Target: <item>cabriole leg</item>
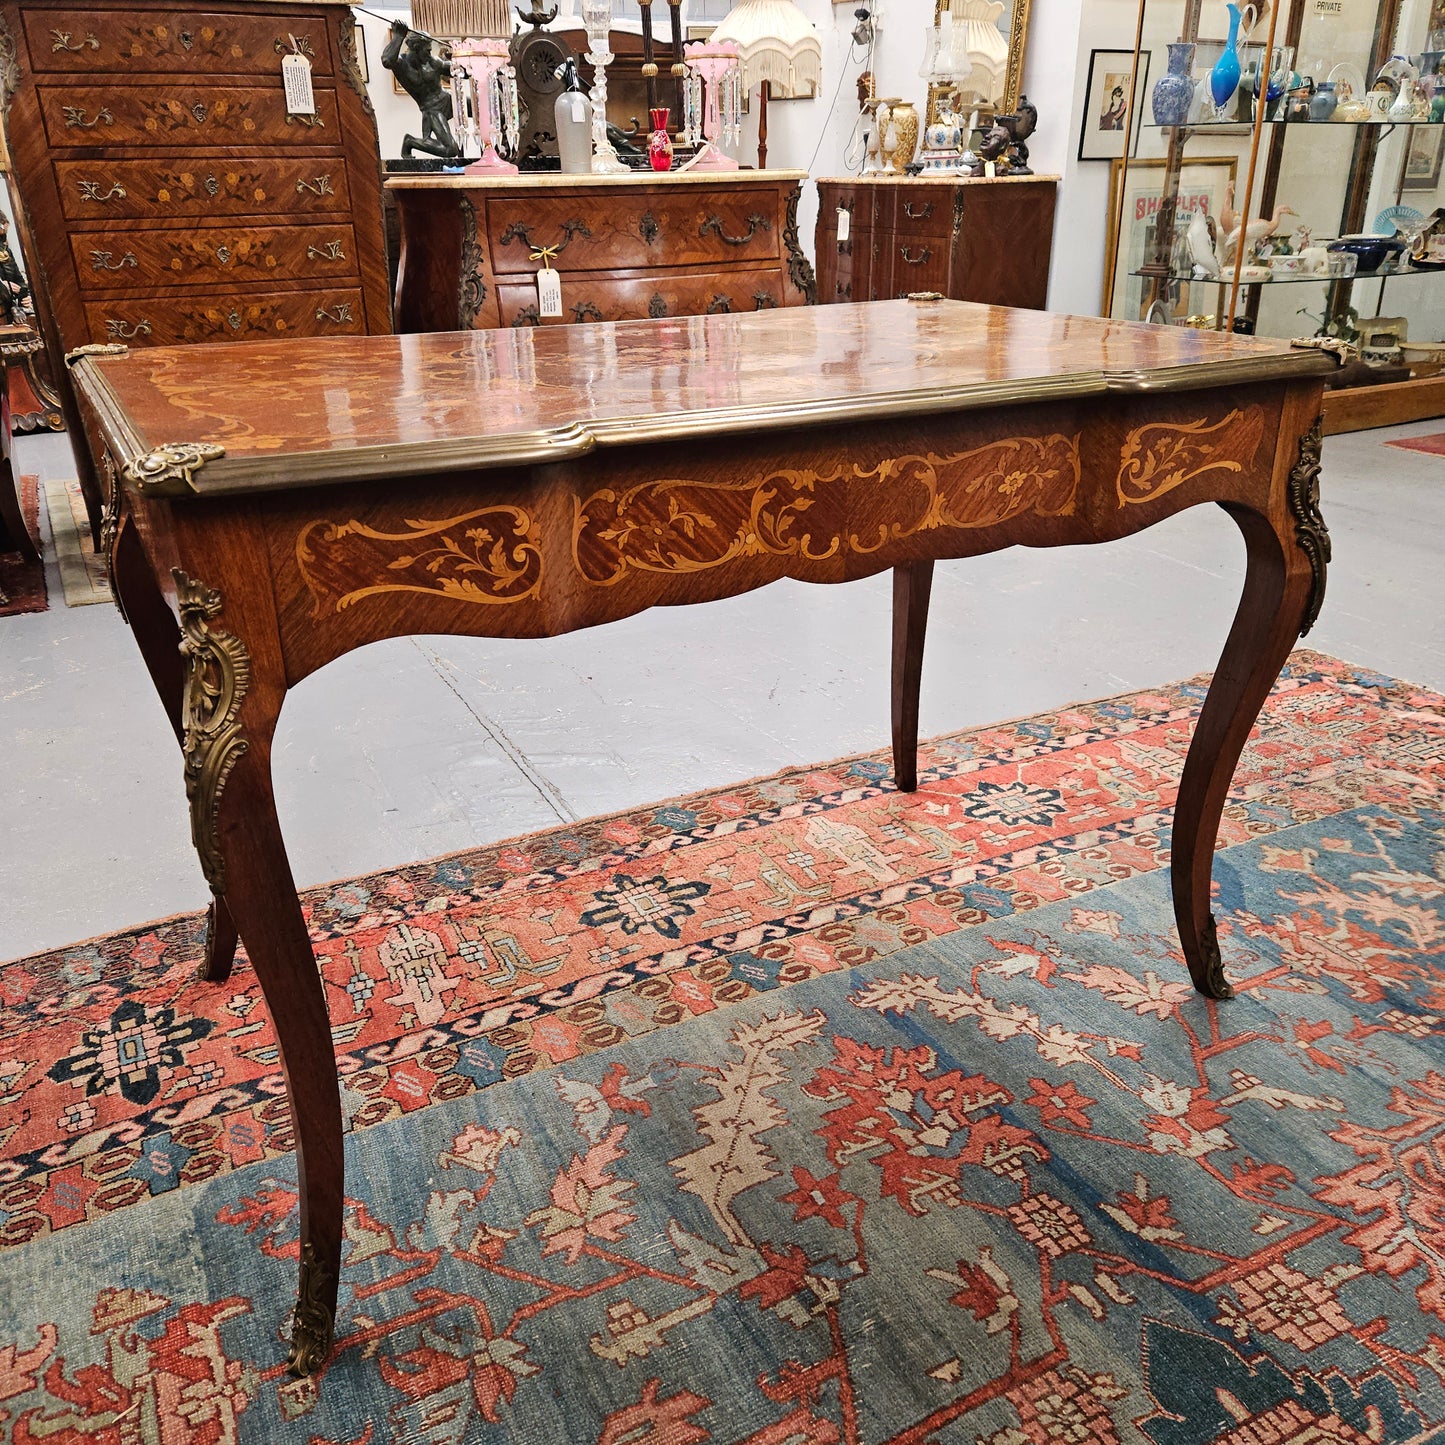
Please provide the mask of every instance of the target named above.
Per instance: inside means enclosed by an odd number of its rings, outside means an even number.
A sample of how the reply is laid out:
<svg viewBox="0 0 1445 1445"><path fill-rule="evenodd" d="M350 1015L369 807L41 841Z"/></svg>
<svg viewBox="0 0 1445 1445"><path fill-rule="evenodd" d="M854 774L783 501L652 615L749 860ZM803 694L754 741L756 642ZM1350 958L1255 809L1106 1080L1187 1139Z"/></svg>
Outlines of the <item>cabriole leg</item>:
<svg viewBox="0 0 1445 1445"><path fill-rule="evenodd" d="M284 672L273 640L252 656L242 639L215 624L225 608L222 594L176 570L185 666L184 736L185 774L195 843L209 882L234 920L261 985L278 1036L296 1147L300 1202L300 1274L288 1366L294 1375L310 1375L324 1364L331 1349L340 1258L343 1199L342 1116L325 994L293 880L275 807L270 764L272 737L285 693Z"/></svg>
<svg viewBox="0 0 1445 1445"><path fill-rule="evenodd" d="M1234 997L1224 973L1210 903L1213 856L1221 814L1238 760L1266 699L1298 638L1310 630L1322 604L1330 545L1318 504L1320 429L1318 424L1302 440L1300 458L1288 481L1289 516L1278 527L1261 514L1231 505L1224 507L1242 531L1247 547L1246 577L1240 605L1208 693L1185 762L1174 818L1171 870L1175 915L1183 950L1196 990L1214 1000Z"/></svg>

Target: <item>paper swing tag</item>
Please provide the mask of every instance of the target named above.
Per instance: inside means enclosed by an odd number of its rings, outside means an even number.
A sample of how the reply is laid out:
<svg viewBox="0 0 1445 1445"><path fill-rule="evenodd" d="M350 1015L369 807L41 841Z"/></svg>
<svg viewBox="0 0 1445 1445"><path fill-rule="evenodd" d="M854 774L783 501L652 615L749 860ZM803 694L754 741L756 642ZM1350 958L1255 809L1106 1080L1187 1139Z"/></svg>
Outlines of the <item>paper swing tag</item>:
<svg viewBox="0 0 1445 1445"><path fill-rule="evenodd" d="M836 230L837 240L840 244L849 241L851 232L851 213L846 207L838 207L837 212L837 226Z"/></svg>
<svg viewBox="0 0 1445 1445"><path fill-rule="evenodd" d="M290 36L293 50L282 58L282 74L287 112L292 115L313 115L317 112L312 81L311 62L296 46L295 38Z"/></svg>
<svg viewBox="0 0 1445 1445"><path fill-rule="evenodd" d="M538 313L541 318L561 318L563 314L560 273L551 268L551 261L556 253L555 248L543 247L533 252L530 259L542 262L542 268L536 275L538 294Z"/></svg>

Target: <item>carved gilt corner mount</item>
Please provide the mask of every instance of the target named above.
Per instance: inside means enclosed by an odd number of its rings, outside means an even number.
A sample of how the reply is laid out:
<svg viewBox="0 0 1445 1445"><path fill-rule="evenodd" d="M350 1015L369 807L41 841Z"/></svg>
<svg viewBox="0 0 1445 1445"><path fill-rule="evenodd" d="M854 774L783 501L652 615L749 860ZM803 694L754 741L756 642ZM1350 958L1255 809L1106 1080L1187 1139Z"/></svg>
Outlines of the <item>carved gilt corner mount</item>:
<svg viewBox="0 0 1445 1445"><path fill-rule="evenodd" d="M89 343L76 348L65 354L63 359L67 368L72 368L81 358L89 356L125 356L129 354L129 349L126 345L118 343Z"/></svg>
<svg viewBox="0 0 1445 1445"><path fill-rule="evenodd" d="M225 456L224 448L214 443L166 443L128 461L121 467L121 475L144 496L176 497L195 493L194 474L207 462Z"/></svg>
<svg viewBox="0 0 1445 1445"><path fill-rule="evenodd" d="M1306 636L1317 621L1325 595L1328 565L1332 557L1332 544L1320 507L1320 485L1323 416L1301 438L1298 459L1289 476L1287 494L1289 510L1294 520L1297 543L1309 558L1314 576L1300 635Z"/></svg>
<svg viewBox="0 0 1445 1445"><path fill-rule="evenodd" d="M207 882L216 896L225 893L225 863L220 848L218 819L222 793L231 770L249 746L237 717L251 680L250 658L240 638L209 625L223 607L222 595L175 568L172 573L176 584L185 674L182 708L184 775L191 816L193 841Z"/></svg>

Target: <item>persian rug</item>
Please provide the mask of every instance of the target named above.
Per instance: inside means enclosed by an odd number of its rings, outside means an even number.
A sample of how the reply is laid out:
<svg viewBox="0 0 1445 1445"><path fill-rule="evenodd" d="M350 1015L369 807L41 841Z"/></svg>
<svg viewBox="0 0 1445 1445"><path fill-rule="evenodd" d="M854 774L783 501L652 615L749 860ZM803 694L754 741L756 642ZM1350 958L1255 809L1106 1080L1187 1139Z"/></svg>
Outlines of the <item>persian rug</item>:
<svg viewBox="0 0 1445 1445"><path fill-rule="evenodd" d="M45 497L65 601L68 608L112 601L107 559L92 546L88 514L78 480L47 478L44 484Z"/></svg>
<svg viewBox="0 0 1445 1445"><path fill-rule="evenodd" d="M1431 455L1445 456L1445 432L1389 441L1384 444L1400 449L1413 451Z"/></svg>
<svg viewBox="0 0 1445 1445"><path fill-rule="evenodd" d="M297 1257L295 1170L273 1039L245 960L225 986L195 984L198 919L175 919L0 966L0 1434L15 1442L614 1445L1087 1445L1423 1445L1445 1433L1445 698L1314 653L1297 652L1264 712L1225 812L1215 873L1221 944L1239 997L1220 1005L1192 993L1173 932L1167 877L1170 806L1204 679L941 738L923 746L918 793L897 794L882 754L846 759L309 892L304 899L331 1006L347 1119L348 1216L335 1354L317 1379L289 1380L281 1365Z"/></svg>
<svg viewBox="0 0 1445 1445"><path fill-rule="evenodd" d="M0 553L0 617L45 611L49 605L43 563L30 563L17 552ZM40 538L38 518L38 475L25 474L18 477L21 514L32 538Z"/></svg>

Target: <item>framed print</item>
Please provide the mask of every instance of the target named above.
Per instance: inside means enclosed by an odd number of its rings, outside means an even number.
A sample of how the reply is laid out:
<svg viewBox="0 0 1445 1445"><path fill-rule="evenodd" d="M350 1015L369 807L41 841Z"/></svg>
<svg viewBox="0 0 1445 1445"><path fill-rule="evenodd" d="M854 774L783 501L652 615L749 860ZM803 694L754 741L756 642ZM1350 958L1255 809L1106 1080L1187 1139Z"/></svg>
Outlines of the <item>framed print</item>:
<svg viewBox="0 0 1445 1445"><path fill-rule="evenodd" d="M1131 81L1134 56L1132 51L1094 49L1091 54L1078 153L1078 160L1114 160L1124 155L1124 119ZM1140 75L1134 88L1131 154L1137 149L1140 128L1143 123L1151 55L1146 51L1140 55Z"/></svg>
<svg viewBox="0 0 1445 1445"><path fill-rule="evenodd" d="M1411 126L1403 167L1401 189L1405 191L1434 191L1439 187L1442 171L1442 162L1445 158L1445 127L1435 126Z"/></svg>
<svg viewBox="0 0 1445 1445"><path fill-rule="evenodd" d="M1106 255L1114 259L1113 271L1106 274L1102 314L1132 320L1142 319L1144 280L1137 274L1154 248L1156 220L1163 201L1167 162L1163 159L1130 160L1124 184L1123 232L1115 255L1123 159L1112 162ZM1237 156L1192 159L1180 165L1175 220L1175 239L1181 239L1198 213L1218 217L1236 180L1238 161ZM1183 281L1177 289L1184 290L1190 283Z"/></svg>

